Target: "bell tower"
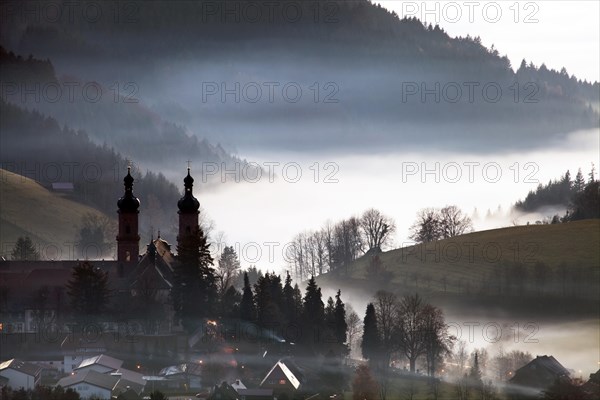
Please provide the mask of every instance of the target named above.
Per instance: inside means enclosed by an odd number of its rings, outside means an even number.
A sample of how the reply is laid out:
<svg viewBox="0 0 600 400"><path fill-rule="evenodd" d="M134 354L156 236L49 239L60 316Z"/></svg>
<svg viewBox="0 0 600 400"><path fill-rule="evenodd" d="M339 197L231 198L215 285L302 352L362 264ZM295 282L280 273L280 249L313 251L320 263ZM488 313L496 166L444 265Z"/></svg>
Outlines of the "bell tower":
<svg viewBox="0 0 600 400"><path fill-rule="evenodd" d="M134 179L130 173L131 167L128 167L128 172L124 180L125 191L123 196L117 201L118 209L118 219L119 221L118 234L116 238L117 242L117 260L121 263L127 264L130 263L137 264L139 255L139 243L140 237L138 231L138 218L140 202L133 193L133 185Z"/></svg>
<svg viewBox="0 0 600 400"><path fill-rule="evenodd" d="M187 236L194 234L199 230L199 211L200 203L193 195L193 191L192 191L194 179L190 176L190 169L188 166L188 173L184 180L184 196L178 201L179 227L179 231L177 239L179 243Z"/></svg>

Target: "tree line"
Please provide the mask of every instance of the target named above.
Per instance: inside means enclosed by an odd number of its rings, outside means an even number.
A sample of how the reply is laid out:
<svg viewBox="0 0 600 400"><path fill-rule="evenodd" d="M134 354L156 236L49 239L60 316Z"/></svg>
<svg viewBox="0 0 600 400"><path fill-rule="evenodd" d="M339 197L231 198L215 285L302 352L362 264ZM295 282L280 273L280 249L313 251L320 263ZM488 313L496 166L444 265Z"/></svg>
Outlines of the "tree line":
<svg viewBox="0 0 600 400"><path fill-rule="evenodd" d="M304 232L296 235L292 242L291 251L288 255L291 260L291 268L297 278L303 280L310 276L316 276L326 272L343 271L356 259L363 254L372 252L378 253L392 245L396 226L394 220L375 209L371 208L367 210L359 217L354 216L335 223L327 222L320 230Z"/></svg>
<svg viewBox="0 0 600 400"><path fill-rule="evenodd" d="M551 223L565 222L593 218L600 218L600 198L598 192L599 182L595 176L595 167L593 163L586 182L584 176L580 167L574 179L572 178L569 169L561 178L549 181L546 185L540 183L536 189L529 192L524 200L517 201L514 206L518 211L532 212L546 206L563 206L567 208L567 213L563 216L555 215Z"/></svg>

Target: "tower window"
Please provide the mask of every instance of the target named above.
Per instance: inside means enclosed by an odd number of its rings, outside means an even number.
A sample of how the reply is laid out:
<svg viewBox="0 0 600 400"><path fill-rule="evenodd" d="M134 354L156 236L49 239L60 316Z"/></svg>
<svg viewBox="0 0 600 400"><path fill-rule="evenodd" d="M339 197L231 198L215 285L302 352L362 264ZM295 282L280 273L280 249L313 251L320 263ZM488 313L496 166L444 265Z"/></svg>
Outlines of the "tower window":
<svg viewBox="0 0 600 400"><path fill-rule="evenodd" d="M126 251L125 254L125 259L128 263L131 259L130 252L128 251Z"/></svg>
<svg viewBox="0 0 600 400"><path fill-rule="evenodd" d="M187 226L186 229L186 233L191 233L191 229L190 226Z"/></svg>
<svg viewBox="0 0 600 400"><path fill-rule="evenodd" d="M131 233L131 229L129 225L127 225L126 224L125 229L126 234L130 234Z"/></svg>

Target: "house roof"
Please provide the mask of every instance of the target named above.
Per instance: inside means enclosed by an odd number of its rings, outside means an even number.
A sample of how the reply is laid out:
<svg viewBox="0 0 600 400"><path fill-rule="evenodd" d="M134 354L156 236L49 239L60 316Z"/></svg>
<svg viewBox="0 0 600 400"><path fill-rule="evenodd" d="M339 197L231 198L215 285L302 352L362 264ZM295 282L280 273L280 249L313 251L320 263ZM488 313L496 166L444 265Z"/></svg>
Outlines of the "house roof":
<svg viewBox="0 0 600 400"><path fill-rule="evenodd" d="M235 382L231 383L231 386L235 389L239 391L239 389L245 389L247 388L243 383L241 380L237 379Z"/></svg>
<svg viewBox="0 0 600 400"><path fill-rule="evenodd" d="M192 363L184 363L182 364L174 365L163 368L159 373L160 376L170 377L172 376L185 374L201 376L202 372L201 365Z"/></svg>
<svg viewBox="0 0 600 400"><path fill-rule="evenodd" d="M18 359L11 359L0 364L0 371L8 369L12 369L14 370L30 376L34 376L34 377L38 375L42 369L39 365L22 361Z"/></svg>
<svg viewBox="0 0 600 400"><path fill-rule="evenodd" d="M557 378L569 377L569 371L564 367L563 367L553 356L539 356L524 366L515 371L514 375L509 381L511 384L533 388L542 389L549 387Z"/></svg>
<svg viewBox="0 0 600 400"><path fill-rule="evenodd" d="M119 377L108 374L103 374L93 370L87 370L85 371L79 372L61 379L58 381L57 385L66 388L80 383L84 383L106 389L112 391L119 380Z"/></svg>
<svg viewBox="0 0 600 400"><path fill-rule="evenodd" d="M298 389L300 385L300 382L287 366L282 362L278 361L267 374L263 380L260 385L261 387L269 380L274 380L278 381L281 379L285 379L295 388L293 389Z"/></svg>
<svg viewBox="0 0 600 400"><path fill-rule="evenodd" d="M70 354L93 354L98 355L107 351L107 347L103 338L101 337L91 339L82 334L67 334L62 342L60 346L63 353Z"/></svg>
<svg viewBox="0 0 600 400"><path fill-rule="evenodd" d="M115 385L113 389L113 393L115 396L128 391L132 391L140 395L144 389L145 384L128 380L128 379L121 378Z"/></svg>
<svg viewBox="0 0 600 400"><path fill-rule="evenodd" d="M123 361L103 354L93 357L88 358L83 360L76 369L76 370L84 368L93 365L99 365L115 370L119 369L123 363Z"/></svg>
<svg viewBox="0 0 600 400"><path fill-rule="evenodd" d="M569 376L569 371L563 366L552 356L545 356L538 356L533 360L529 363L519 369L515 372L515 376L520 372L518 371L527 370L533 368L543 368L547 370L555 375L560 376Z"/></svg>
<svg viewBox="0 0 600 400"><path fill-rule="evenodd" d="M146 382L143 377L143 375L135 371L129 370L124 368L120 368L115 372L111 373L112 375L119 376L123 379L128 380L126 381L134 382L143 386Z"/></svg>

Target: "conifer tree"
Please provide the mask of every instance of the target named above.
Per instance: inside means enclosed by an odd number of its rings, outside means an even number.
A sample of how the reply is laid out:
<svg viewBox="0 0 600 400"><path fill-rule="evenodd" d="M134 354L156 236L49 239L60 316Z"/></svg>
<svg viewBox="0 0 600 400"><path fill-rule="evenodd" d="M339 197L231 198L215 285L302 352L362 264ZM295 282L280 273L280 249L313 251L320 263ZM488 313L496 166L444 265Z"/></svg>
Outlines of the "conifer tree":
<svg viewBox="0 0 600 400"><path fill-rule="evenodd" d="M254 321L256 317L256 312L253 293L250 284L248 274L247 272L244 272L244 284L242 297L240 305L240 319L248 321Z"/></svg>
<svg viewBox="0 0 600 400"><path fill-rule="evenodd" d="M376 312L373 303L369 303L367 307L364 322L362 344L361 343L362 354L364 358L368 359L372 366L377 364L381 349L381 340L377 324Z"/></svg>
<svg viewBox="0 0 600 400"><path fill-rule="evenodd" d="M11 253L12 260L30 261L34 261L39 260L40 256L38 251L36 250L32 240L28 235L24 237L19 237Z"/></svg>
<svg viewBox="0 0 600 400"><path fill-rule="evenodd" d="M183 326L188 332L197 328L200 319L214 315L216 308L217 292L214 269L212 268L213 260L210 254L209 245L202 229L198 229L193 234L180 238L177 246L178 256L178 262L174 272L174 286L171 293L176 316L180 319Z"/></svg>

